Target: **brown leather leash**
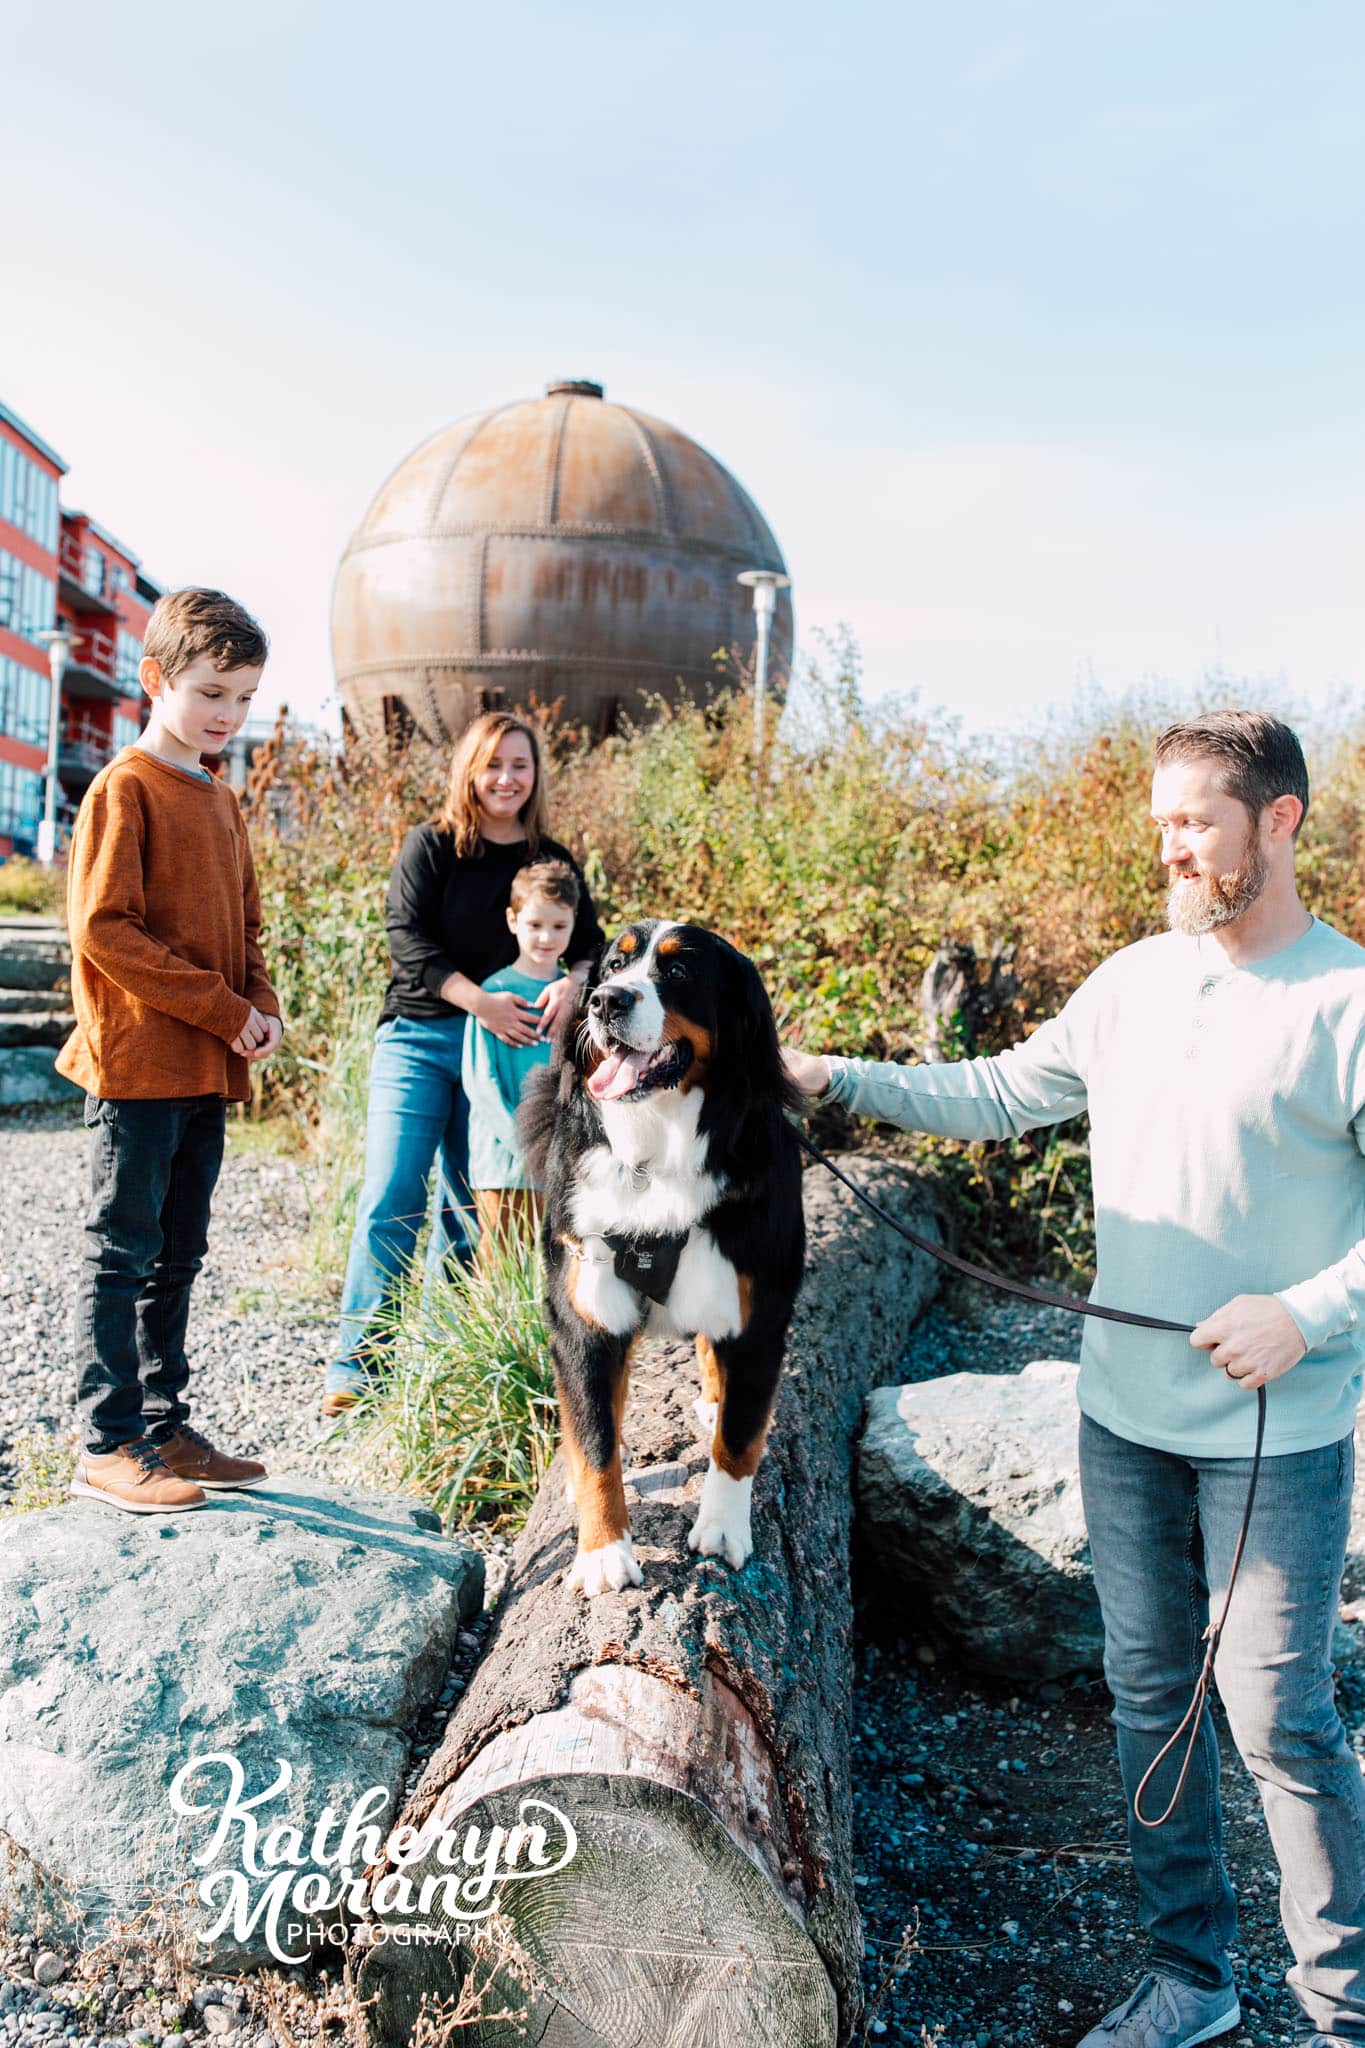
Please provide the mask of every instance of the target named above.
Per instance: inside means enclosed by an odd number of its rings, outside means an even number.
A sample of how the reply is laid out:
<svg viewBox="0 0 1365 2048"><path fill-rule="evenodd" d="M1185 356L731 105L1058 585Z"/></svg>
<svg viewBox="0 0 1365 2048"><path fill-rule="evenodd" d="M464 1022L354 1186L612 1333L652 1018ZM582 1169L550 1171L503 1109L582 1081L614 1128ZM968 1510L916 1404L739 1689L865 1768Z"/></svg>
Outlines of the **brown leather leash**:
<svg viewBox="0 0 1365 2048"><path fill-rule="evenodd" d="M1260 1473L1266 1418L1266 1388L1257 1387L1257 1426L1250 1481L1221 1617L1205 1628L1206 1653L1189 1707L1175 1731L1144 1774L1133 1796L1134 1815L1141 1825L1156 1829L1171 1818L1183 1794L1201 1725L1221 1635L1226 1624L1246 1541ZM1190 1335L1194 1326L1083 1301L1071 1295L1028 1286L974 1264L900 1222L863 1190L798 1128L796 1134L804 1150L848 1189L860 1203L904 1239L950 1269L1002 1293L1074 1314L1170 1333ZM1140 1808L1147 1785L1189 1726L1190 1734L1174 1791L1163 1814L1149 1819Z"/></svg>

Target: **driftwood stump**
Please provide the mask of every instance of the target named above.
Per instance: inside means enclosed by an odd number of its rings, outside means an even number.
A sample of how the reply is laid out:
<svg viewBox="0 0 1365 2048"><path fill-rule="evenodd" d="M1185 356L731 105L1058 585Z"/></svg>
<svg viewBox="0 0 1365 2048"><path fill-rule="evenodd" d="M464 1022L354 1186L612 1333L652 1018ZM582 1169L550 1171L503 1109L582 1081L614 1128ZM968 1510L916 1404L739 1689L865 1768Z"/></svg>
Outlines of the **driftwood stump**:
<svg viewBox="0 0 1365 2048"><path fill-rule="evenodd" d="M426 1831L478 1829L477 1854L494 1826L548 1825L544 1863L563 1853L564 1833L522 1799L547 1801L571 1822L577 1848L561 1870L501 1885L501 1905L538 1976L532 1993L501 1976L488 2006L530 2007L526 2030L485 2022L458 2035L485 2048L518 2040L569 2048L734 2048L822 2048L848 2039L858 2012L861 1927L853 1888L849 1768L851 1463L867 1392L897 1368L910 1325L937 1284L937 1271L817 1168L804 1176L809 1253L772 1434L753 1491L755 1554L738 1574L718 1560L696 1561L685 1546L708 1456L692 1410L699 1379L691 1344L651 1340L637 1353L624 1425L627 1501L645 1584L587 1602L567 1587L576 1528L558 1456L518 1543L511 1576L486 1654L401 1822ZM423 1998L449 1999L469 1963L460 1946L409 1942L388 1917L361 1951L360 1984L376 2039L391 2048L407 2042ZM852 1172L891 1212L932 1233L930 1197L912 1172L889 1162L854 1161ZM451 1871L426 1847L402 1865L416 1899L422 1878ZM409 1916L458 1934L441 1910Z"/></svg>

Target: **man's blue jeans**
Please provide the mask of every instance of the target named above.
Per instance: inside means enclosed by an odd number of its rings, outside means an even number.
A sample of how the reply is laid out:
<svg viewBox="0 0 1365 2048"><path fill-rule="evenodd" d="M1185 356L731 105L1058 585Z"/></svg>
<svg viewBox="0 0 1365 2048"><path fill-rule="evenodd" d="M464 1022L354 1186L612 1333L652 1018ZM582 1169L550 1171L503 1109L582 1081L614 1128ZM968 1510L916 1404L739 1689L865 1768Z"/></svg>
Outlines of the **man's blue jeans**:
<svg viewBox="0 0 1365 2048"><path fill-rule="evenodd" d="M1296 1961L1287 1978L1308 2024L1339 2040L1365 2042L1365 1785L1335 1705L1331 1653L1349 1520L1354 1467L1353 1439L1349 1436L1322 1449L1264 1457L1245 1553L1214 1673L1237 1748L1258 1785L1281 1874L1280 1913ZM1105 1632L1105 1674L1113 1699L1130 1846L1152 1967L1209 1989L1232 1981L1227 1949L1236 1928L1236 1906L1222 1861L1216 1737L1207 1708L1181 1803L1165 1826L1151 1830L1134 1820L1131 1800L1142 1777L1185 1713L1202 1661L1210 1606L1220 1616L1250 1477L1251 1459L1182 1457L1124 1440L1082 1415L1079 1472ZM1144 1813L1160 1815L1171 1797L1187 1738L1183 1737L1143 1795ZM1254 1400L1248 1395L1248 1435L1254 1430Z"/></svg>
<svg viewBox="0 0 1365 2048"><path fill-rule="evenodd" d="M205 1256L211 1201L224 1152L226 1103L219 1095L169 1099L105 1099L87 1095L83 1120L90 1132L90 1203L85 1220L75 1319L77 1413L84 1452L101 1456L144 1435L160 1445L188 1421L186 1337L191 1287Z"/></svg>
<svg viewBox="0 0 1365 2048"><path fill-rule="evenodd" d="M426 1267L428 1283L448 1258L469 1264L478 1241L468 1188L468 1102L460 1081L464 1014L456 1011L439 1019L392 1018L379 1026L370 1075L364 1176L344 1281L338 1352L326 1374L326 1389L334 1392L363 1384L366 1367L379 1361L391 1338L393 1305L404 1273L409 1269L428 1208L427 1178L436 1162L436 1205Z"/></svg>

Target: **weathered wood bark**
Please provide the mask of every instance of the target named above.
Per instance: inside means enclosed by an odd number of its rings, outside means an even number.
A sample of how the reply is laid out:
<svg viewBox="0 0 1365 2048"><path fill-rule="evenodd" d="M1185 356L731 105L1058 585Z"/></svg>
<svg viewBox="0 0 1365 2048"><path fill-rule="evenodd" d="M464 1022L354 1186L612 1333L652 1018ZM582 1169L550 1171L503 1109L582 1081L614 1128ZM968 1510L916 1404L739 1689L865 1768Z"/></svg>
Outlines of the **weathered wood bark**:
<svg viewBox="0 0 1365 2048"><path fill-rule="evenodd" d="M848 2038L859 2009L860 1922L853 1888L849 1774L851 1458L867 1391L895 1371L909 1326L937 1284L938 1267L895 1237L818 1168L804 1177L809 1254L776 1416L753 1495L754 1555L742 1572L692 1557L685 1545L708 1456L691 1409L699 1384L691 1345L653 1341L638 1351L624 1424L628 1506L645 1585L585 1602L566 1586L576 1530L558 1457L527 1522L489 1648L402 1821L434 1831L516 1827L523 1796L546 1800L570 1820L578 1846L562 1870L502 1885L502 1905L541 1982L529 1997L504 1978L491 2004L530 2004L527 2032L490 2024L459 2036L485 2047L518 2039L565 2048L666 2048L820 2048ZM360 1977L377 2040L406 2043L423 1997L448 1998L462 1970L461 1950L392 1939L364 1949ZM853 1173L893 1213L932 1233L932 1211L922 1182L895 1163L857 1161ZM415 1900L423 1877L449 1870L428 1848L404 1865ZM446 1928L440 1910L408 1916Z"/></svg>

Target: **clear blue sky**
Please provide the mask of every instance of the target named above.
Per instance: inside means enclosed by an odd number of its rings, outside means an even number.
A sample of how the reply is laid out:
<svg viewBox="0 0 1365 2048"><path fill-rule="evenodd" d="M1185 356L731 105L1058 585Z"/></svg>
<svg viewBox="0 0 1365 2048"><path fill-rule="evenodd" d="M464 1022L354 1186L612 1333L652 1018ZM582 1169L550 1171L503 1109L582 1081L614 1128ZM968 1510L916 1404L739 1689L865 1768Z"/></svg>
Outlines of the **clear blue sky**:
<svg viewBox="0 0 1365 2048"><path fill-rule="evenodd" d="M331 692L328 616L332 575L349 533L393 463L447 420L574 375L682 426L727 462L764 507L792 567L801 636L845 620L861 638L872 692L917 687L981 727L1033 718L1093 675L1115 690L1154 676L1189 687L1220 661L1246 701L1310 701L1365 681L1365 111L1365 10L1354 0L1292 6L1257 0L936 0L936 4L750 7L312 5L242 0L232 9L49 2L10 12L0 67L0 394L72 463L68 491L169 581L219 581L259 612L276 641L267 693L315 714Z"/></svg>

